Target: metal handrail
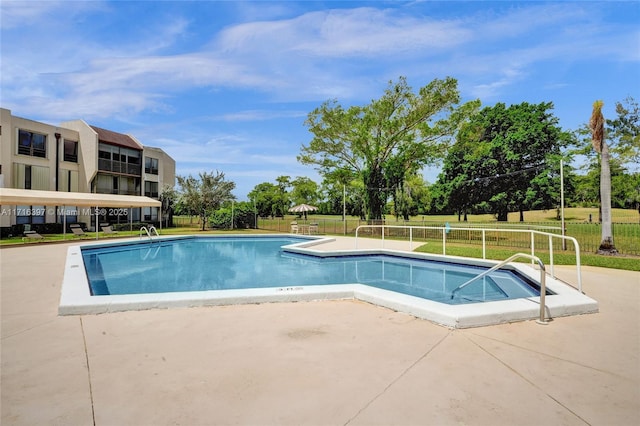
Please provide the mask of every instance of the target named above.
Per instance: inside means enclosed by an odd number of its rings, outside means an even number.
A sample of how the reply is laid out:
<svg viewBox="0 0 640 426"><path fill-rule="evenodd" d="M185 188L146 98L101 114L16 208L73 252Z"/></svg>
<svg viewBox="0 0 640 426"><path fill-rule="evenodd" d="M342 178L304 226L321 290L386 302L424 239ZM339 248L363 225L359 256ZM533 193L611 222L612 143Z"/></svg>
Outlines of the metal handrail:
<svg viewBox="0 0 640 426"><path fill-rule="evenodd" d="M537 322L541 324L547 324L545 317L545 307L546 285L546 272L544 264L539 257L523 253L517 253L500 262L489 269L481 273L455 288L451 293L451 299L454 299L456 293L473 282L493 272L518 258L524 257L537 262L540 268L540 313Z"/></svg>
<svg viewBox="0 0 640 426"><path fill-rule="evenodd" d="M144 226L143 225L140 229L139 236L141 239L143 235L143 231L144 231L149 239L152 240L152 233L155 233L156 236L160 236L155 226L152 225L148 228Z"/></svg>
<svg viewBox="0 0 640 426"><path fill-rule="evenodd" d="M358 249L358 233L361 228L382 228L382 243L384 248L385 233L383 228L392 228L409 229L409 236L410 250L413 250L413 229L429 229L442 231L443 255L446 255L446 239L447 231L470 231L482 233L482 243L483 259L486 259L486 232L508 232L529 233L531 237L531 255L534 256L535 246L535 235L547 236L549 241L550 275L555 278L552 238L559 238L562 240L569 240L574 243L576 260L577 286L578 291L582 292L581 266L580 255L580 247L577 239L572 237L534 230L511 229L505 228L483 228L432 226L383 225L359 225L355 231L355 248Z"/></svg>

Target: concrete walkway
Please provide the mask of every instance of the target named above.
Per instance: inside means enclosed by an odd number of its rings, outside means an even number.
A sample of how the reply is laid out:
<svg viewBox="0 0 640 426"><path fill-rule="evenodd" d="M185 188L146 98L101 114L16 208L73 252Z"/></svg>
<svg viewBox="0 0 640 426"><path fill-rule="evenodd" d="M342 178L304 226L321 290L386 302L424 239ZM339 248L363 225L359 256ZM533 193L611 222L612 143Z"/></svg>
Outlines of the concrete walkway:
<svg viewBox="0 0 640 426"><path fill-rule="evenodd" d="M56 316L67 244L42 245L0 249L1 329L1 425L367 425L637 425L640 414L640 273L583 267L583 291L600 303L600 314L559 318L544 327L532 321L473 329L452 330L397 312L356 301L287 303L128 312L89 316ZM556 267L557 276L575 284L575 270L569 267Z"/></svg>

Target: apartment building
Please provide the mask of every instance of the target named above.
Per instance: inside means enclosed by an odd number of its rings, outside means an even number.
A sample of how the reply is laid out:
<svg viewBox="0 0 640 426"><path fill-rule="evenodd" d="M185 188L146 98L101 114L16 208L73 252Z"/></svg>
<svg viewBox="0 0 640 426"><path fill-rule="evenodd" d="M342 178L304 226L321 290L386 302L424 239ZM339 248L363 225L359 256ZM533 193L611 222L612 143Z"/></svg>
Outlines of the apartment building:
<svg viewBox="0 0 640 426"><path fill-rule="evenodd" d="M90 125L82 120L67 121L55 126L15 116L8 109L0 108L0 187L55 191L147 196L157 199L164 185L174 186L175 180L175 161L160 148L145 147L135 137ZM95 216L88 210L65 206L65 210L49 208L42 206L2 206L0 226L4 228L16 225L81 222L90 227L95 226ZM105 213L98 217L99 223L154 222L159 219L158 207L129 208L125 213L120 209L103 209Z"/></svg>

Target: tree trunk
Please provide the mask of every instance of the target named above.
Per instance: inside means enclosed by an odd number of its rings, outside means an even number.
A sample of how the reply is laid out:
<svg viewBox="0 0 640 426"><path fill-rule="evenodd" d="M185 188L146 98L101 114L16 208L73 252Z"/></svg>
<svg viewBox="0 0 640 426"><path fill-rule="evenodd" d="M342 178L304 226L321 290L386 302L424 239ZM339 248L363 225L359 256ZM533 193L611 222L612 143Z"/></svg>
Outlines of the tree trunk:
<svg viewBox="0 0 640 426"><path fill-rule="evenodd" d="M384 178L380 170L376 169L370 171L364 176L365 190L367 200L368 220L378 220L382 219L383 208L386 201L386 196L387 192L385 187Z"/></svg>
<svg viewBox="0 0 640 426"><path fill-rule="evenodd" d="M614 245L612 229L611 204L611 178L609 162L609 153L607 144L604 142L602 143L601 158L600 195L601 200L602 222L601 228L602 230L602 240L599 248L597 252L599 254L608 254L612 255L618 253Z"/></svg>
<svg viewBox="0 0 640 426"><path fill-rule="evenodd" d="M508 220L508 210L505 209L503 210L498 211L497 218L498 221L501 222L507 222Z"/></svg>
<svg viewBox="0 0 640 426"><path fill-rule="evenodd" d="M522 209L520 209L520 222L524 222L524 213Z"/></svg>

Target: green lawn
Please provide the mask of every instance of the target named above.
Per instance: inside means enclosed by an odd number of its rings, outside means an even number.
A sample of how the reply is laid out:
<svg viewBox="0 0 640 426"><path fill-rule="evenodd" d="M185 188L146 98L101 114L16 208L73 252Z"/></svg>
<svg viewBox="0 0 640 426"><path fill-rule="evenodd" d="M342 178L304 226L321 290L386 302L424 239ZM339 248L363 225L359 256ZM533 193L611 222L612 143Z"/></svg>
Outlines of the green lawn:
<svg viewBox="0 0 640 426"><path fill-rule="evenodd" d="M581 252L581 265L593 266L634 271L640 271L640 257L636 256L605 256ZM447 255L477 258L482 258L482 248L451 244L447 244ZM529 254L528 250L488 247L486 251L486 258L496 260L503 260L516 253L521 252ZM554 264L559 265L576 265L576 257L573 252L554 251ZM438 254L442 254L442 242L432 241L417 247L414 251L426 253ZM544 251L536 250L535 255L541 259L545 264L549 264L550 260L548 251ZM529 262L529 259L522 259L521 262Z"/></svg>

